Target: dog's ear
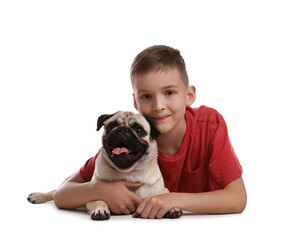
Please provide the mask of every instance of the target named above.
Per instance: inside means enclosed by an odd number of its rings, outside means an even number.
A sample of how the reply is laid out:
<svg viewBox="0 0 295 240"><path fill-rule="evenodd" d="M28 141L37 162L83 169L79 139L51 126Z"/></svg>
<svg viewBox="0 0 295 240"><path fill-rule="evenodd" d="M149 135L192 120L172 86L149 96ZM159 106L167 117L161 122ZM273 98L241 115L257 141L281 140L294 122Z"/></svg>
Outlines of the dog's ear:
<svg viewBox="0 0 295 240"><path fill-rule="evenodd" d="M97 127L96 131L99 131L100 129L103 125L106 120L110 118L114 115L116 114L110 114L112 115L106 114L104 114L100 116L97 121Z"/></svg>
<svg viewBox="0 0 295 240"><path fill-rule="evenodd" d="M157 139L161 134L156 128L153 124L151 120L144 116L145 118L148 122L150 126L151 131L150 135L152 139L153 140Z"/></svg>

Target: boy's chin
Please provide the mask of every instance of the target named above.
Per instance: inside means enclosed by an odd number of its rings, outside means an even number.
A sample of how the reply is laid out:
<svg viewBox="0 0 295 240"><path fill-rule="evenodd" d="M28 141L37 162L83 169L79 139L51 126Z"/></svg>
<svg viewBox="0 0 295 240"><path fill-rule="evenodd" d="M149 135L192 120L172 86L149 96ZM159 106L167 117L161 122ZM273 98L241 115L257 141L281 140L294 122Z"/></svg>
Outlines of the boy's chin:
<svg viewBox="0 0 295 240"><path fill-rule="evenodd" d="M171 131L171 127L167 126L159 125L157 125L155 126L158 131L159 131L161 135L159 136L167 134Z"/></svg>

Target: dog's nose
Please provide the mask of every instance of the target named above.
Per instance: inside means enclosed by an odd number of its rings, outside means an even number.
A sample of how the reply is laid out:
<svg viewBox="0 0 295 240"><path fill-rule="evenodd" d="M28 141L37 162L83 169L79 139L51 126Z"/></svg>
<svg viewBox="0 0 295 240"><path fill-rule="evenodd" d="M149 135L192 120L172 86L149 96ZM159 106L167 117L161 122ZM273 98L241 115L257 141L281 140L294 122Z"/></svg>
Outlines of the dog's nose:
<svg viewBox="0 0 295 240"><path fill-rule="evenodd" d="M130 130L128 128L124 127L121 129L121 133L125 134L129 134L130 132Z"/></svg>

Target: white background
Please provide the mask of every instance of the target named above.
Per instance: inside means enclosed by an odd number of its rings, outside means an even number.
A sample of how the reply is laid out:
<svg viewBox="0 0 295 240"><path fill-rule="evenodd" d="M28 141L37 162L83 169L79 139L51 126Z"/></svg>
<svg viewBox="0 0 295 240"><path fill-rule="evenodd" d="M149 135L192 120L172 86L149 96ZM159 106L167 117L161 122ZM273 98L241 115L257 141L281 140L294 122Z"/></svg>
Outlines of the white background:
<svg viewBox="0 0 295 240"><path fill-rule="evenodd" d="M295 118L294 113L295 47L295 10L294 1L251 1L130 1L62 1L14 1L0 1L0 93L1 115L0 120L1 200L1 239L15 239L21 237L28 239L91 239L149 239L153 236L165 239L191 238L198 239L265 239L269 237L284 239L294 239L294 152ZM38 205L29 204L25 198L33 191L47 191L55 188L69 175L80 168L86 160L96 153L100 145L100 133L95 132L97 117L101 114L122 110L134 110L132 102L132 90L129 78L130 65L137 53L153 44L164 44L180 49L186 63L191 83L197 87L197 98L194 107L205 105L215 108L225 117L234 148L244 169L243 175L248 194L248 204L244 213L236 215L188 215L176 220L153 220L133 219L129 216L117 216L106 222L92 222L85 213L57 210L53 203Z"/></svg>

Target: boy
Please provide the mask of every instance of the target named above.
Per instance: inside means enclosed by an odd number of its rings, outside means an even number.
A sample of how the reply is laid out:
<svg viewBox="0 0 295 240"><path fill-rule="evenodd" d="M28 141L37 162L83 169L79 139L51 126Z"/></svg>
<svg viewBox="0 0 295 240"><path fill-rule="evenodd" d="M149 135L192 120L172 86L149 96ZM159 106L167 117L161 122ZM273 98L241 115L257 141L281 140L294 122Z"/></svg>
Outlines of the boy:
<svg viewBox="0 0 295 240"><path fill-rule="evenodd" d="M133 94L134 105L137 110L151 120L161 134L157 141L159 152L158 162L166 185L170 193L153 196L142 200L128 189L141 187L141 183L130 183L122 181L116 182L90 182L93 173L96 156L88 160L84 166L76 173L71 176L57 191L54 197L55 205L60 208L75 208L85 204L90 201L99 199L103 200L108 204L111 211L117 214L128 214L133 213L133 217L152 218L162 218L167 211L174 207L187 211L198 213L241 213L245 208L247 199L246 192L242 178L242 169L230 143L225 122L220 114L213 109L204 106L194 109L190 107L195 99L195 86L189 86L185 63L179 51L167 46L153 46L146 49L136 56L131 68L131 80L134 93Z"/></svg>

